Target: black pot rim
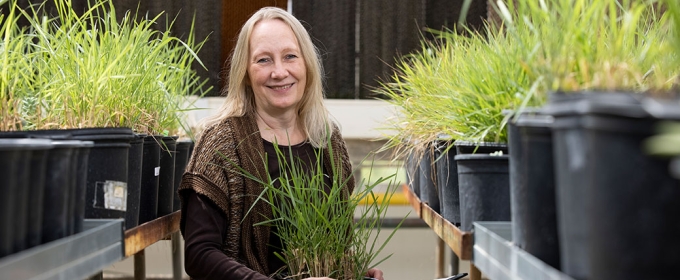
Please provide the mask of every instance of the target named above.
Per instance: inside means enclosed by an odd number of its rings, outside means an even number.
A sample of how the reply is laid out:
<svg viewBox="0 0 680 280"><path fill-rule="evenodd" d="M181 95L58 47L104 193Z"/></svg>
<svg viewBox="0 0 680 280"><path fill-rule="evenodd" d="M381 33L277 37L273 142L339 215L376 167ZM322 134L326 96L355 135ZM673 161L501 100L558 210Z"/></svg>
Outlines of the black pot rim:
<svg viewBox="0 0 680 280"><path fill-rule="evenodd" d="M478 154L460 154L453 157L457 161L466 161L485 160L483 161L492 160L505 161L509 160L509 156L506 154L500 155Z"/></svg>
<svg viewBox="0 0 680 280"><path fill-rule="evenodd" d="M493 142L477 142L461 140L456 140L454 143L455 146L459 146L478 147L476 146L485 147L490 147L507 148L507 143Z"/></svg>
<svg viewBox="0 0 680 280"><path fill-rule="evenodd" d="M678 99L666 99L647 96L642 93L619 91L579 91L571 92L558 91L549 93L549 100L544 108L546 113L557 117L574 115L589 114L595 114L634 118L654 118L672 120L680 120L680 104Z"/></svg>
<svg viewBox="0 0 680 280"><path fill-rule="evenodd" d="M95 146L93 141L71 140L52 140L52 144L54 145L54 148L84 148L91 147Z"/></svg>
<svg viewBox="0 0 680 280"><path fill-rule="evenodd" d="M52 140L46 139L24 138L0 138L0 150L4 150L8 149L15 150L19 149L24 150L35 150L39 149L44 150L49 149L54 147Z"/></svg>

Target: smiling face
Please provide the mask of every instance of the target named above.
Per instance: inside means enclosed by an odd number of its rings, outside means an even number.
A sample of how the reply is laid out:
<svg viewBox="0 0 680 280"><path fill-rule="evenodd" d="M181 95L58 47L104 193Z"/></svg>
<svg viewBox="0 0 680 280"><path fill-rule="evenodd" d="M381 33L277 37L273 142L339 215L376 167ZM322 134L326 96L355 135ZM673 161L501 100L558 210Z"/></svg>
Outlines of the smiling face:
<svg viewBox="0 0 680 280"><path fill-rule="evenodd" d="M276 114L294 111L304 94L306 83L306 66L298 42L291 28L284 22L280 20L263 20L254 26L250 39L248 67L247 71L249 83L253 90L257 109Z"/></svg>

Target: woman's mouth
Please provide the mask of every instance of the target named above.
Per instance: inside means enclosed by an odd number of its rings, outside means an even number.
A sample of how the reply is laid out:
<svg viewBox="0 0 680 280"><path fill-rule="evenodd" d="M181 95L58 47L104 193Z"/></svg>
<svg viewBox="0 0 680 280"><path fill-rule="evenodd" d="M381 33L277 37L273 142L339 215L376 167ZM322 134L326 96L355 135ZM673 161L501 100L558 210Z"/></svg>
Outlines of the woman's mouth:
<svg viewBox="0 0 680 280"><path fill-rule="evenodd" d="M289 89L294 84L286 84L288 85L276 86L270 86L268 87L274 90L278 90L277 91Z"/></svg>

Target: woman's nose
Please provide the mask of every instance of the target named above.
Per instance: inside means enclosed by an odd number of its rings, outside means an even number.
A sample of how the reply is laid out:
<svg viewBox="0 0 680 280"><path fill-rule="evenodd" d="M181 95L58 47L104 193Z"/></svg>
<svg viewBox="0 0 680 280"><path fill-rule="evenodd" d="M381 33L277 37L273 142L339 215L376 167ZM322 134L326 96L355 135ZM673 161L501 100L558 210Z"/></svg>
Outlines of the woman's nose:
<svg viewBox="0 0 680 280"><path fill-rule="evenodd" d="M277 79L282 79L287 77L289 73L285 66L282 62L277 62L276 64L275 62L274 68L272 72L272 78Z"/></svg>

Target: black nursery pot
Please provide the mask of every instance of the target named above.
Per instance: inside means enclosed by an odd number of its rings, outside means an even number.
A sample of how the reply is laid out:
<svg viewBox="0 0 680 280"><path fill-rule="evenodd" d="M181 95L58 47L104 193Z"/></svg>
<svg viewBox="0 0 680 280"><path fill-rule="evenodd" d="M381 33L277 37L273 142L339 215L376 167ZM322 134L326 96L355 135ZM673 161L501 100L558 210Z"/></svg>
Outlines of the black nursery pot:
<svg viewBox="0 0 680 280"><path fill-rule="evenodd" d="M45 184L44 189L41 239L41 243L47 243L68 236L70 228L68 223L69 219L69 207L69 197L73 196L75 191L78 180L73 177L73 171L77 169L77 159L74 150L78 149L83 146L82 141L74 140L56 140L52 141L53 147L48 154L45 173Z"/></svg>
<svg viewBox="0 0 680 280"><path fill-rule="evenodd" d="M175 137L163 137L162 142L160 156L160 168L158 194L158 205L157 216L159 217L171 214L173 209L174 193L175 158L177 142L176 141L178 137L174 136Z"/></svg>
<svg viewBox="0 0 680 280"><path fill-rule="evenodd" d="M592 154L590 150L589 141L582 124L587 120L579 112L580 104L586 100L588 95L575 93L570 95L564 94L553 94L544 108L545 113L554 116L552 129L556 204L560 258L560 267L562 271L576 279L592 279L590 264L591 255L589 251L591 240L589 236L588 229L593 211L590 203L586 200L589 196L589 189L593 188L589 175L592 170Z"/></svg>
<svg viewBox="0 0 680 280"><path fill-rule="evenodd" d="M34 149L31 156L31 165L30 169L27 206L28 204L27 215L26 247L29 248L40 245L42 242L42 226L45 183L45 179L47 160L53 146L52 141L47 139L42 140L49 145L46 149Z"/></svg>
<svg viewBox="0 0 680 280"><path fill-rule="evenodd" d="M415 152L413 150L407 154L405 161L406 177L407 183L413 192L417 197L420 197L420 187L419 168L419 164L418 159Z"/></svg>
<svg viewBox="0 0 680 280"><path fill-rule="evenodd" d="M184 174L189 158L189 154L191 146L193 145L193 141L178 141L177 143L175 157L175 163L173 195L173 212L180 210L180 199L178 193L178 189L181 182L182 175Z"/></svg>
<svg viewBox="0 0 680 280"><path fill-rule="evenodd" d="M434 211L438 213L440 212L439 200L437 187L435 181L436 181L436 177L433 158L433 150L431 146L428 146L422 155L422 157L419 163L418 175L419 179L420 199L423 203L427 204Z"/></svg>
<svg viewBox="0 0 680 280"><path fill-rule="evenodd" d="M516 122L508 122L509 156L511 212L513 243L547 264L559 269L560 265L555 198L555 188L553 166L553 145L551 128L553 121L553 117L544 114L524 113L519 116Z"/></svg>
<svg viewBox="0 0 680 280"><path fill-rule="evenodd" d="M143 150L142 170L140 195L139 222L140 225L157 218L158 208L158 196L160 165L161 142L162 136L148 136L144 137Z"/></svg>
<svg viewBox="0 0 680 280"><path fill-rule="evenodd" d="M74 139L94 142L94 146L90 150L88 161L88 166L85 202L85 218L96 219L124 219L127 205L128 187L128 159L130 147L130 142L136 137L130 128L89 128L85 129L72 130Z"/></svg>
<svg viewBox="0 0 680 280"><path fill-rule="evenodd" d="M40 164L44 165L44 151L52 147L51 140L27 139L8 139L0 138L0 178L4 179L0 186L0 190L3 194L0 199L0 258L27 248L28 235L28 211L33 207L29 203L30 191L34 184L40 184L40 178L32 178L33 170L39 170L42 166L35 166ZM42 155L42 161L34 162L34 154ZM38 177L44 178L43 174L34 174Z"/></svg>
<svg viewBox="0 0 680 280"><path fill-rule="evenodd" d="M440 140L435 142L435 171L437 180L436 181L438 186L441 216L456 226L460 226L460 206L457 165L455 161L456 150L452 145L452 141Z"/></svg>
<svg viewBox="0 0 680 280"><path fill-rule="evenodd" d="M654 133L655 125L662 120L680 120L680 110L677 99L664 101L630 93L610 92L586 92L573 94L557 93L552 95L548 108L555 118L554 143L556 152L562 150L563 155L555 154L559 211L586 209L582 217L572 217L572 220L587 217L585 224L579 223L583 227L586 245L582 253L588 257L586 273L574 277L580 279L677 279L675 268L680 261L680 256L674 248L680 248L680 240L676 239L680 232L680 190L676 181L668 172L669 159L655 158L648 156L641 150L642 142ZM564 199L562 193L575 197L574 191L580 191L581 208L559 206ZM576 166L582 173L576 174L582 187L574 183L561 186L562 172L569 175ZM583 151L573 155L572 149L584 145ZM564 222L560 220L560 234ZM573 223L563 227L575 227ZM568 132L556 135L561 130ZM561 243L561 251L566 247Z"/></svg>
<svg viewBox="0 0 680 280"><path fill-rule="evenodd" d="M680 261L680 254L676 253L680 245L680 194L679 182L668 173L669 159L650 157L642 149L642 142L655 133L655 125L662 120L680 120L680 107L677 100L660 100L633 94L632 93L588 93L575 107L582 119L580 125L586 138L591 163L589 167L587 201L591 210L588 226L590 239L589 249L592 274L590 279L677 279L677 265Z"/></svg>
<svg viewBox="0 0 680 280"><path fill-rule="evenodd" d="M135 134L135 138L130 143L130 148L128 156L128 187L127 204L125 216L125 228L130 229L137 226L139 222L139 214L141 189L142 169L144 142L145 134Z"/></svg>
<svg viewBox="0 0 680 280"><path fill-rule="evenodd" d="M74 149L74 160L72 178L75 180L74 189L71 193L73 197L69 199L69 207L68 211L69 215L69 235L81 232L84 226L86 195L90 151L94 146L94 142L90 141L81 141L81 144L78 148Z"/></svg>
<svg viewBox="0 0 680 280"><path fill-rule="evenodd" d="M457 165L459 190L461 223L461 230L466 231L473 231L473 222L478 221L510 221L510 203L509 190L508 155L502 155L494 156L486 154L457 154L455 160Z"/></svg>
<svg viewBox="0 0 680 280"><path fill-rule="evenodd" d="M508 145L503 143L488 142L484 142L478 143L458 140L454 142L456 150L456 154L489 154L497 152L501 152L504 154L508 154Z"/></svg>

